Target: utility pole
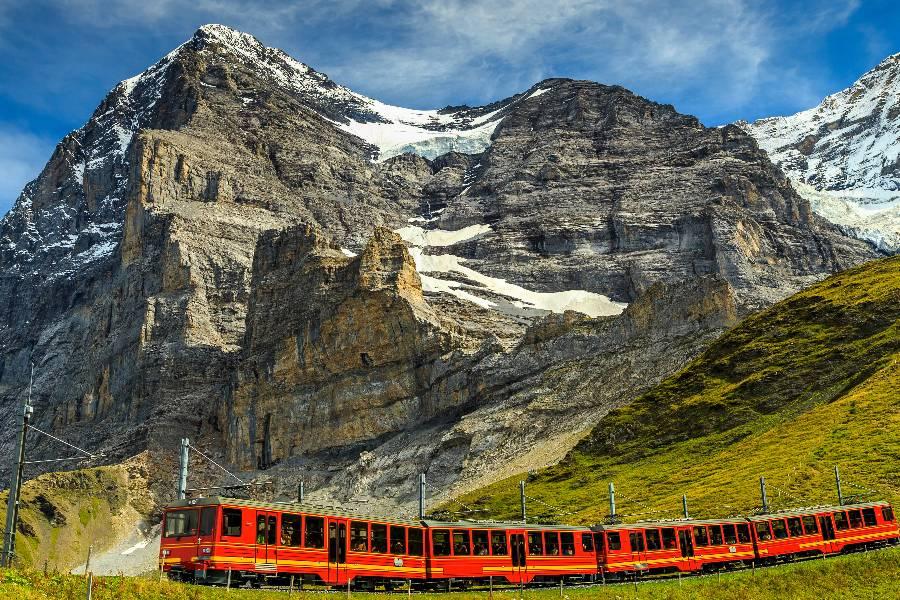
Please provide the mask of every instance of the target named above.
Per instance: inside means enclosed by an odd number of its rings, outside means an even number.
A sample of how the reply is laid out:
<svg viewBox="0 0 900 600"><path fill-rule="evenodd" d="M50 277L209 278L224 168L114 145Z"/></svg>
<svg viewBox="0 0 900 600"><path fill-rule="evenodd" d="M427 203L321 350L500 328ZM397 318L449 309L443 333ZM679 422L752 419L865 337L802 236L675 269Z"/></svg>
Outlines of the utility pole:
<svg viewBox="0 0 900 600"><path fill-rule="evenodd" d="M419 487L419 519L424 521L425 517L425 488L426 482L424 473L420 474Z"/></svg>
<svg viewBox="0 0 900 600"><path fill-rule="evenodd" d="M686 494L683 494L682 499L683 510L684 518L687 519L689 518L688 506L687 502L687 498Z"/></svg>
<svg viewBox="0 0 900 600"><path fill-rule="evenodd" d="M178 494L178 499L183 500L186 498L187 482L188 473L189 453L190 444L188 438L182 438L181 443L180 468Z"/></svg>
<svg viewBox="0 0 900 600"><path fill-rule="evenodd" d="M762 508L763 514L767 514L769 512L769 508L766 490L765 477L760 477L760 488L762 503Z"/></svg>
<svg viewBox="0 0 900 600"><path fill-rule="evenodd" d="M34 364L32 361L28 394L22 409L22 423L18 438L17 459L17 464L12 474L10 486L6 517L6 525L3 546L2 558L0 556L0 563L4 567L12 567L15 551L15 540L20 496L25 460L25 441L29 420L33 413L33 408L31 404L31 394L34 372Z"/></svg>
<svg viewBox="0 0 900 600"><path fill-rule="evenodd" d="M521 511L522 523L527 524L526 511L525 480L520 480L520 495Z"/></svg>
<svg viewBox="0 0 900 600"><path fill-rule="evenodd" d="M304 501L304 482L305 481L301 480L298 485L298 502L302 504Z"/></svg>
<svg viewBox="0 0 900 600"><path fill-rule="evenodd" d="M838 465L834 465L834 470L837 492L838 499L839 505L844 505L844 500L842 492L841 480Z"/></svg>

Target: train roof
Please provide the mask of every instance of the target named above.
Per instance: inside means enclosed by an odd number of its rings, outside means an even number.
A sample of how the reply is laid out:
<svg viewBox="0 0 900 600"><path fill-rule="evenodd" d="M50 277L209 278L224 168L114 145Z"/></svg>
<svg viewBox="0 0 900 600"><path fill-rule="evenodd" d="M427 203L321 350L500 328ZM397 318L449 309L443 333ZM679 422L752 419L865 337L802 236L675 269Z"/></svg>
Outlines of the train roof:
<svg viewBox="0 0 900 600"><path fill-rule="evenodd" d="M811 515L821 513L852 509L873 508L889 506L889 503L882 501L872 501L874 502L857 503L853 504L817 506L794 509L752 516L747 519L753 522L767 520L775 518Z"/></svg>
<svg viewBox="0 0 900 600"><path fill-rule="evenodd" d="M215 496L175 501L165 505L166 509L186 508L219 505L308 514L378 522L400 524L410 526L426 526L434 528L514 529L543 530L588 530L586 526L536 524L523 524L519 522L483 522L463 520L462 521L414 520L367 515L343 509L306 503L288 502L273 502Z"/></svg>
<svg viewBox="0 0 900 600"><path fill-rule="evenodd" d="M631 523L624 523L611 525L607 524L599 524L592 527L593 531L607 531L662 528L692 526L742 523L746 523L746 519L742 517L733 517L735 518L711 519L684 519L657 521L646 521Z"/></svg>
<svg viewBox="0 0 900 600"><path fill-rule="evenodd" d="M561 524L532 524L528 523L505 521L472 521L468 520L454 521L445 521L427 520L422 522L430 528L458 528L481 529L494 529L539 530L574 531L586 531L590 529L588 526L577 526Z"/></svg>
<svg viewBox="0 0 900 600"><path fill-rule="evenodd" d="M294 512L317 516L328 516L387 523L400 524L410 526L422 526L422 521L367 515L339 508L296 502L273 502L215 496L175 501L166 505L165 509L172 509L219 505L288 512Z"/></svg>

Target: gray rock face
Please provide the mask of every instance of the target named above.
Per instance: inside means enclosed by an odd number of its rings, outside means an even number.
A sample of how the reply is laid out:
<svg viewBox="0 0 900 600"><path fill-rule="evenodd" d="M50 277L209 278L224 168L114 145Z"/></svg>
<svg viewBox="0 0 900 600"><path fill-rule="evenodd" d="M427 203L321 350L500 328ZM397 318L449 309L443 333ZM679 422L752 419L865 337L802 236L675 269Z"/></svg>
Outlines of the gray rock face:
<svg viewBox="0 0 900 600"><path fill-rule="evenodd" d="M178 439L186 435L236 467L277 476L284 493L303 472L323 496L409 499L405 486L411 474L429 470L440 485L464 488L490 476L545 464L564 454L609 408L628 401L699 352L708 340L742 313L767 305L831 272L873 257L872 251L820 221L748 136L735 127L708 130L691 118L617 88L586 82L550 79L515 97L486 107L410 115L432 151L447 136L465 139L491 128L488 146L478 154L448 153L431 160L408 154L377 161L381 148L347 132L362 123L391 127L390 111L246 35L209 25L147 72L116 87L85 126L63 140L39 178L28 185L0 227L0 401L4 409L0 438L7 449L13 438L13 417L34 360L37 424L117 461L147 448L156 464L169 465ZM630 304L622 315L596 319L529 308L503 288L483 284L503 280L539 294L580 290ZM472 269L422 274L396 232L412 220L429 230L481 225L476 236L417 249L423 253L451 255ZM163 497L170 472L157 474ZM36 454L49 456L53 449L41 442Z"/></svg>

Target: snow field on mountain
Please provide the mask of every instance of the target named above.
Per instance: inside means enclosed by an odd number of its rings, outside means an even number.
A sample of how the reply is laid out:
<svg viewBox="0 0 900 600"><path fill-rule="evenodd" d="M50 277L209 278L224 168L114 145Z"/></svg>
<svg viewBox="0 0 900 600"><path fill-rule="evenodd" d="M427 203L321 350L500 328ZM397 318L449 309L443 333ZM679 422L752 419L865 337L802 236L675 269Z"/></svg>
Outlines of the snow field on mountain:
<svg viewBox="0 0 900 600"><path fill-rule="evenodd" d="M448 247L490 231L490 225L476 224L454 231L437 229L427 230L417 226L408 226L395 231L411 246L410 253L414 259L425 292L444 292L483 307L519 315L523 312L538 310L559 313L572 310L594 317L620 314L628 304L611 301L607 296L584 290L570 290L559 292L536 292L508 282L504 279L488 276L464 265L467 259L450 254L425 254L423 248L430 247ZM516 311L471 292L481 289L509 299L509 303ZM434 277L436 273L448 274L447 278ZM457 281L452 278L454 274L468 281ZM475 282L477 287L468 282Z"/></svg>

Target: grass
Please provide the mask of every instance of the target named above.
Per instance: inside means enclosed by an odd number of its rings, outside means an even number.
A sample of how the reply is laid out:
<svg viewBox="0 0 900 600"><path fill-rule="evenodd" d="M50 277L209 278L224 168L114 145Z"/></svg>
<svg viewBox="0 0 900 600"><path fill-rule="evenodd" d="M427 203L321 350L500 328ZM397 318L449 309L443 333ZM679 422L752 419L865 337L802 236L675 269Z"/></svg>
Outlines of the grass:
<svg viewBox="0 0 900 600"><path fill-rule="evenodd" d="M786 598L797 600L859 599L863 600L900 598L897 582L900 575L900 548L796 563L768 569L723 574L719 577L685 577L680 584L675 580L647 582L639 585L623 584L583 588L569 587L564 590L565 599L670 600L701 598L725 598L739 600ZM91 593L94 600L126 599L141 600L211 600L225 598L236 600L271 600L288 597L287 591L230 590L197 586L159 580L155 577L130 578L126 577L105 577L96 579ZM45 575L36 571L0 571L0 599L33 600L81 599L87 595L85 577L53 574ZM511 590L496 591L494 595L500 599L549 600L560 597L558 588L526 589L522 595ZM418 598L464 600L489 597L484 591L416 594ZM403 597L397 594L352 593L356 600ZM304 600L323 597L321 592L294 593L292 597ZM347 597L343 592L335 592L333 598Z"/></svg>
<svg viewBox="0 0 900 600"><path fill-rule="evenodd" d="M459 498L481 517L519 518L518 480L527 479L527 495L541 502L529 502L534 519L596 524L608 514L607 483L616 482L618 512L628 520L680 516L682 493L688 496L691 516L712 517L751 513L759 508L758 476L767 476L770 503L775 509L836 501L832 465L841 467L845 495L900 501L900 257L893 257L838 274L746 320L720 338L700 357L633 403L609 414L560 464L533 474L512 477Z"/></svg>

